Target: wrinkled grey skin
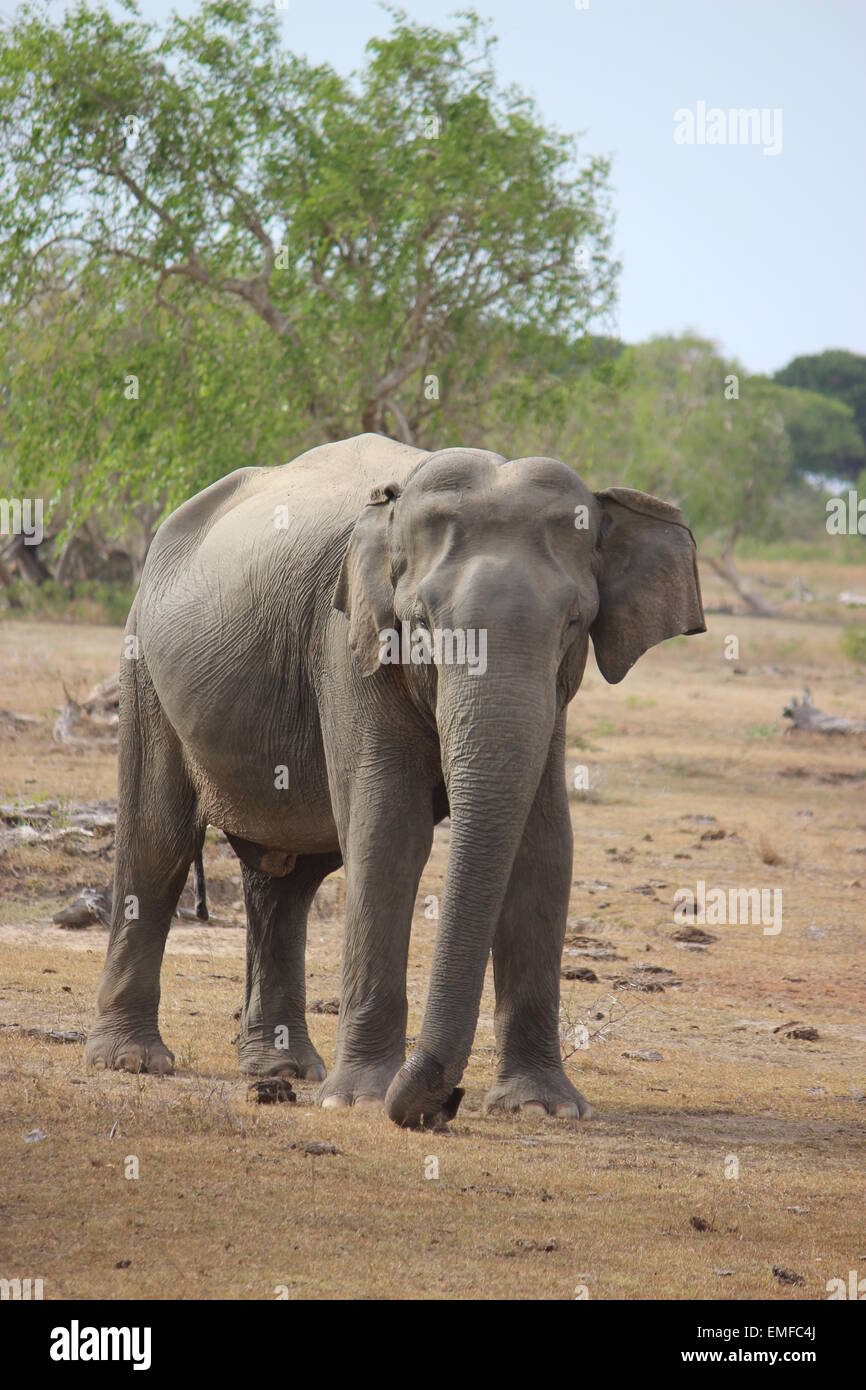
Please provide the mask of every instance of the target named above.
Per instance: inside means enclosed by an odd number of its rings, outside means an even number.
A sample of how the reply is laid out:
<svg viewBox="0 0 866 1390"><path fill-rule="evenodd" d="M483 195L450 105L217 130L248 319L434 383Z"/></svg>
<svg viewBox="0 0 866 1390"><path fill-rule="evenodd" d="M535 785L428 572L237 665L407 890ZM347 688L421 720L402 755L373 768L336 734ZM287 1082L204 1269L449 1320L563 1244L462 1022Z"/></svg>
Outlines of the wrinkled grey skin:
<svg viewBox="0 0 866 1390"><path fill-rule="evenodd" d="M499 1072L485 1104L579 1116L589 1108L563 1072L558 1035L559 974L572 868L572 836L564 769L565 708L581 682L591 634L602 674L617 683L646 648L674 634L705 631L692 537L675 507L621 488L595 494L562 462L454 448L430 455L373 434L320 447L281 468L241 469L190 500L167 520L153 541L126 631L139 637L139 657L123 661L116 871L111 937L86 1057L93 1065L167 1072L174 1063L158 1032L159 975L172 912L208 823L224 829L241 859L248 920L247 982L239 1049L240 1069L257 1076L283 1072L322 1080L322 1105L381 1104L399 1125L453 1114L474 1035L488 955L493 952ZM343 862L347 870L346 928L336 1057L328 1078L306 1028L304 962L307 911L320 881ZM434 823L451 812L451 846L422 1032L408 1061L405 1056L407 951L419 879L431 847ZM468 665L379 665L379 632L403 620L437 629L487 629L487 672L473 676Z"/></svg>

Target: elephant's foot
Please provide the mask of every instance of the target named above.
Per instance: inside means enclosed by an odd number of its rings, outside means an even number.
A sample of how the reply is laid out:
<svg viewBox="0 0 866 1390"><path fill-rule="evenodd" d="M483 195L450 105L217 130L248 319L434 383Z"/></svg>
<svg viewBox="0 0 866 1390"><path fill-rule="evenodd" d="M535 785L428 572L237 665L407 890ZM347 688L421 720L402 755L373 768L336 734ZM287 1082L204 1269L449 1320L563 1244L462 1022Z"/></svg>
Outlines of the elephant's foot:
<svg viewBox="0 0 866 1390"><path fill-rule="evenodd" d="M414 1050L394 1077L388 1089L386 1100L386 1108L389 1118L402 1127L435 1127L454 1118L464 1094L463 1089L453 1085L441 1063L418 1042ZM459 1069L456 1074L459 1080Z"/></svg>
<svg viewBox="0 0 866 1390"><path fill-rule="evenodd" d="M485 1097L483 1109L485 1114L494 1109L574 1119L586 1120L592 1118L592 1108L583 1096L571 1083L561 1068L554 1067L541 1071L511 1071L500 1076Z"/></svg>
<svg viewBox="0 0 866 1390"><path fill-rule="evenodd" d="M244 1074L259 1077L271 1077L286 1075L309 1081L323 1082L327 1074L325 1065L304 1029L295 1030L288 1028L287 1047L279 1047L273 1039L278 1035L277 1030L267 1035L241 1036L238 1043L238 1068Z"/></svg>
<svg viewBox="0 0 866 1390"><path fill-rule="evenodd" d="M342 1108L353 1106L359 1108L382 1109L391 1080L402 1064L404 1052L384 1062L366 1063L338 1060L317 1096L317 1103L324 1108Z"/></svg>
<svg viewBox="0 0 866 1390"><path fill-rule="evenodd" d="M115 1069L165 1076L174 1072L174 1055L164 1044L156 1027L139 1027L123 1021L111 1022L108 1018L97 1019L88 1037L85 1047L85 1062L90 1068L110 1070Z"/></svg>

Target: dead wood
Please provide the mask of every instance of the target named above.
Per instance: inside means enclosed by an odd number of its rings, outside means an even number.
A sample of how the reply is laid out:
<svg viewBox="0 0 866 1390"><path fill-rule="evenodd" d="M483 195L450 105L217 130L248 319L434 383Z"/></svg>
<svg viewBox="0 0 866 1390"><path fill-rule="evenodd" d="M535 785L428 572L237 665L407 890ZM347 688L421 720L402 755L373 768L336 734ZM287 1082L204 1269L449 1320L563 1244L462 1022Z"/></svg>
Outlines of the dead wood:
<svg viewBox="0 0 866 1390"><path fill-rule="evenodd" d="M853 719L843 716L827 714L817 709L813 702L811 692L806 688L800 701L795 697L783 708L783 716L791 721L792 727L786 732L814 732L839 735L866 734L866 721Z"/></svg>
<svg viewBox="0 0 866 1390"><path fill-rule="evenodd" d="M54 741L68 746L85 748L100 747L111 749L117 748L117 737L115 732L107 732L115 729L118 721L118 715L99 712L91 713L74 699L64 687L66 702L60 709L52 731ZM99 710L98 701L93 701L93 710ZM96 692L91 692L90 701Z"/></svg>

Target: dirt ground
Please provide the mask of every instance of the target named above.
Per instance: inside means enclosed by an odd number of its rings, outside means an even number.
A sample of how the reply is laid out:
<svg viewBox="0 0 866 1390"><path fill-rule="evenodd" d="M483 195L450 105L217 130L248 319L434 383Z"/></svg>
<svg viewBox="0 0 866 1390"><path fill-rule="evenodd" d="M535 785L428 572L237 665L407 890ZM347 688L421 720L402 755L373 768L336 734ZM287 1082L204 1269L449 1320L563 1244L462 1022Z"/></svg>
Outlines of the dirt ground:
<svg viewBox="0 0 866 1390"><path fill-rule="evenodd" d="M170 934L162 980L162 1031L179 1064L172 1079L86 1073L81 1043L50 1040L49 1030L87 1030L105 949L105 929L61 930L50 918L78 889L111 881L111 835L0 847L0 1277L43 1278L45 1297L116 1297L823 1298L828 1279L866 1276L866 910L866 739L787 734L781 708L808 684L820 709L866 718L866 671L842 656L840 618L789 603L779 619L710 615L708 635L656 647L618 687L607 687L592 664L570 712L569 770L585 766L590 789L571 792L576 851L564 971L583 966L596 980L563 979L563 1045L569 1071L596 1109L589 1124L480 1113L494 1071L492 971L488 975L462 1110L446 1132L400 1132L378 1113L316 1109L312 1084L296 1083L297 1104L251 1105L232 1047L244 973L240 871L227 845L211 830L205 856L214 921L207 927L179 918ZM32 727L0 721L0 803L114 798L115 755L53 744L50 732L64 684L79 696L118 665L119 630L9 621L0 625L0 709L40 716ZM705 926L713 940L703 946L675 940L674 893L703 881L708 887L782 889L782 931L771 936L758 924ZM307 1004L338 998L343 888L338 874L325 884L310 920ZM435 931L424 901L442 890L449 831L441 826L418 893L409 970L410 1035L419 1029ZM866 588L866 568L796 567L815 592ZM337 1019L318 1002L310 1020L312 1038L330 1063ZM791 567L763 565L751 570L783 602ZM739 659L725 657L727 637L739 637ZM705 573L707 605L723 597Z"/></svg>

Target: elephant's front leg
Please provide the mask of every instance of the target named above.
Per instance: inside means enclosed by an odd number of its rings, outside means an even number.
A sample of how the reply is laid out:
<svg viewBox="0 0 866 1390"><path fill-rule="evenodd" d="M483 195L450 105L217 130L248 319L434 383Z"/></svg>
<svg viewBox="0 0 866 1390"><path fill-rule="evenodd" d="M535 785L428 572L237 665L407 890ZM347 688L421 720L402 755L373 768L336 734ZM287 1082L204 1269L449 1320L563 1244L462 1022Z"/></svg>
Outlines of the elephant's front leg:
<svg viewBox="0 0 866 1390"><path fill-rule="evenodd" d="M346 922L338 1028L334 1065L318 1097L324 1107L381 1106L390 1082L405 1060L407 1007L406 978L410 930L419 879L431 849L433 829L432 789L392 751L365 757L365 769L354 779L346 821L341 828L347 882Z"/></svg>
<svg viewBox="0 0 866 1390"><path fill-rule="evenodd" d="M565 712L558 718L547 762L514 865L493 945L496 1003L494 1020L498 1059L498 1078L485 1099L485 1111L494 1107L589 1119L592 1108L567 1078L562 1065L559 1034L560 970L569 899L573 857L573 841L564 771Z"/></svg>
<svg viewBox="0 0 866 1390"><path fill-rule="evenodd" d="M307 915L317 889L327 874L340 866L339 854L299 855L292 872L285 877L273 877L243 865L242 872L248 924L246 990L238 1048L239 1069L244 1073L262 1076L284 1073L319 1082L325 1078L325 1065L308 1036L305 1012L305 954Z"/></svg>

